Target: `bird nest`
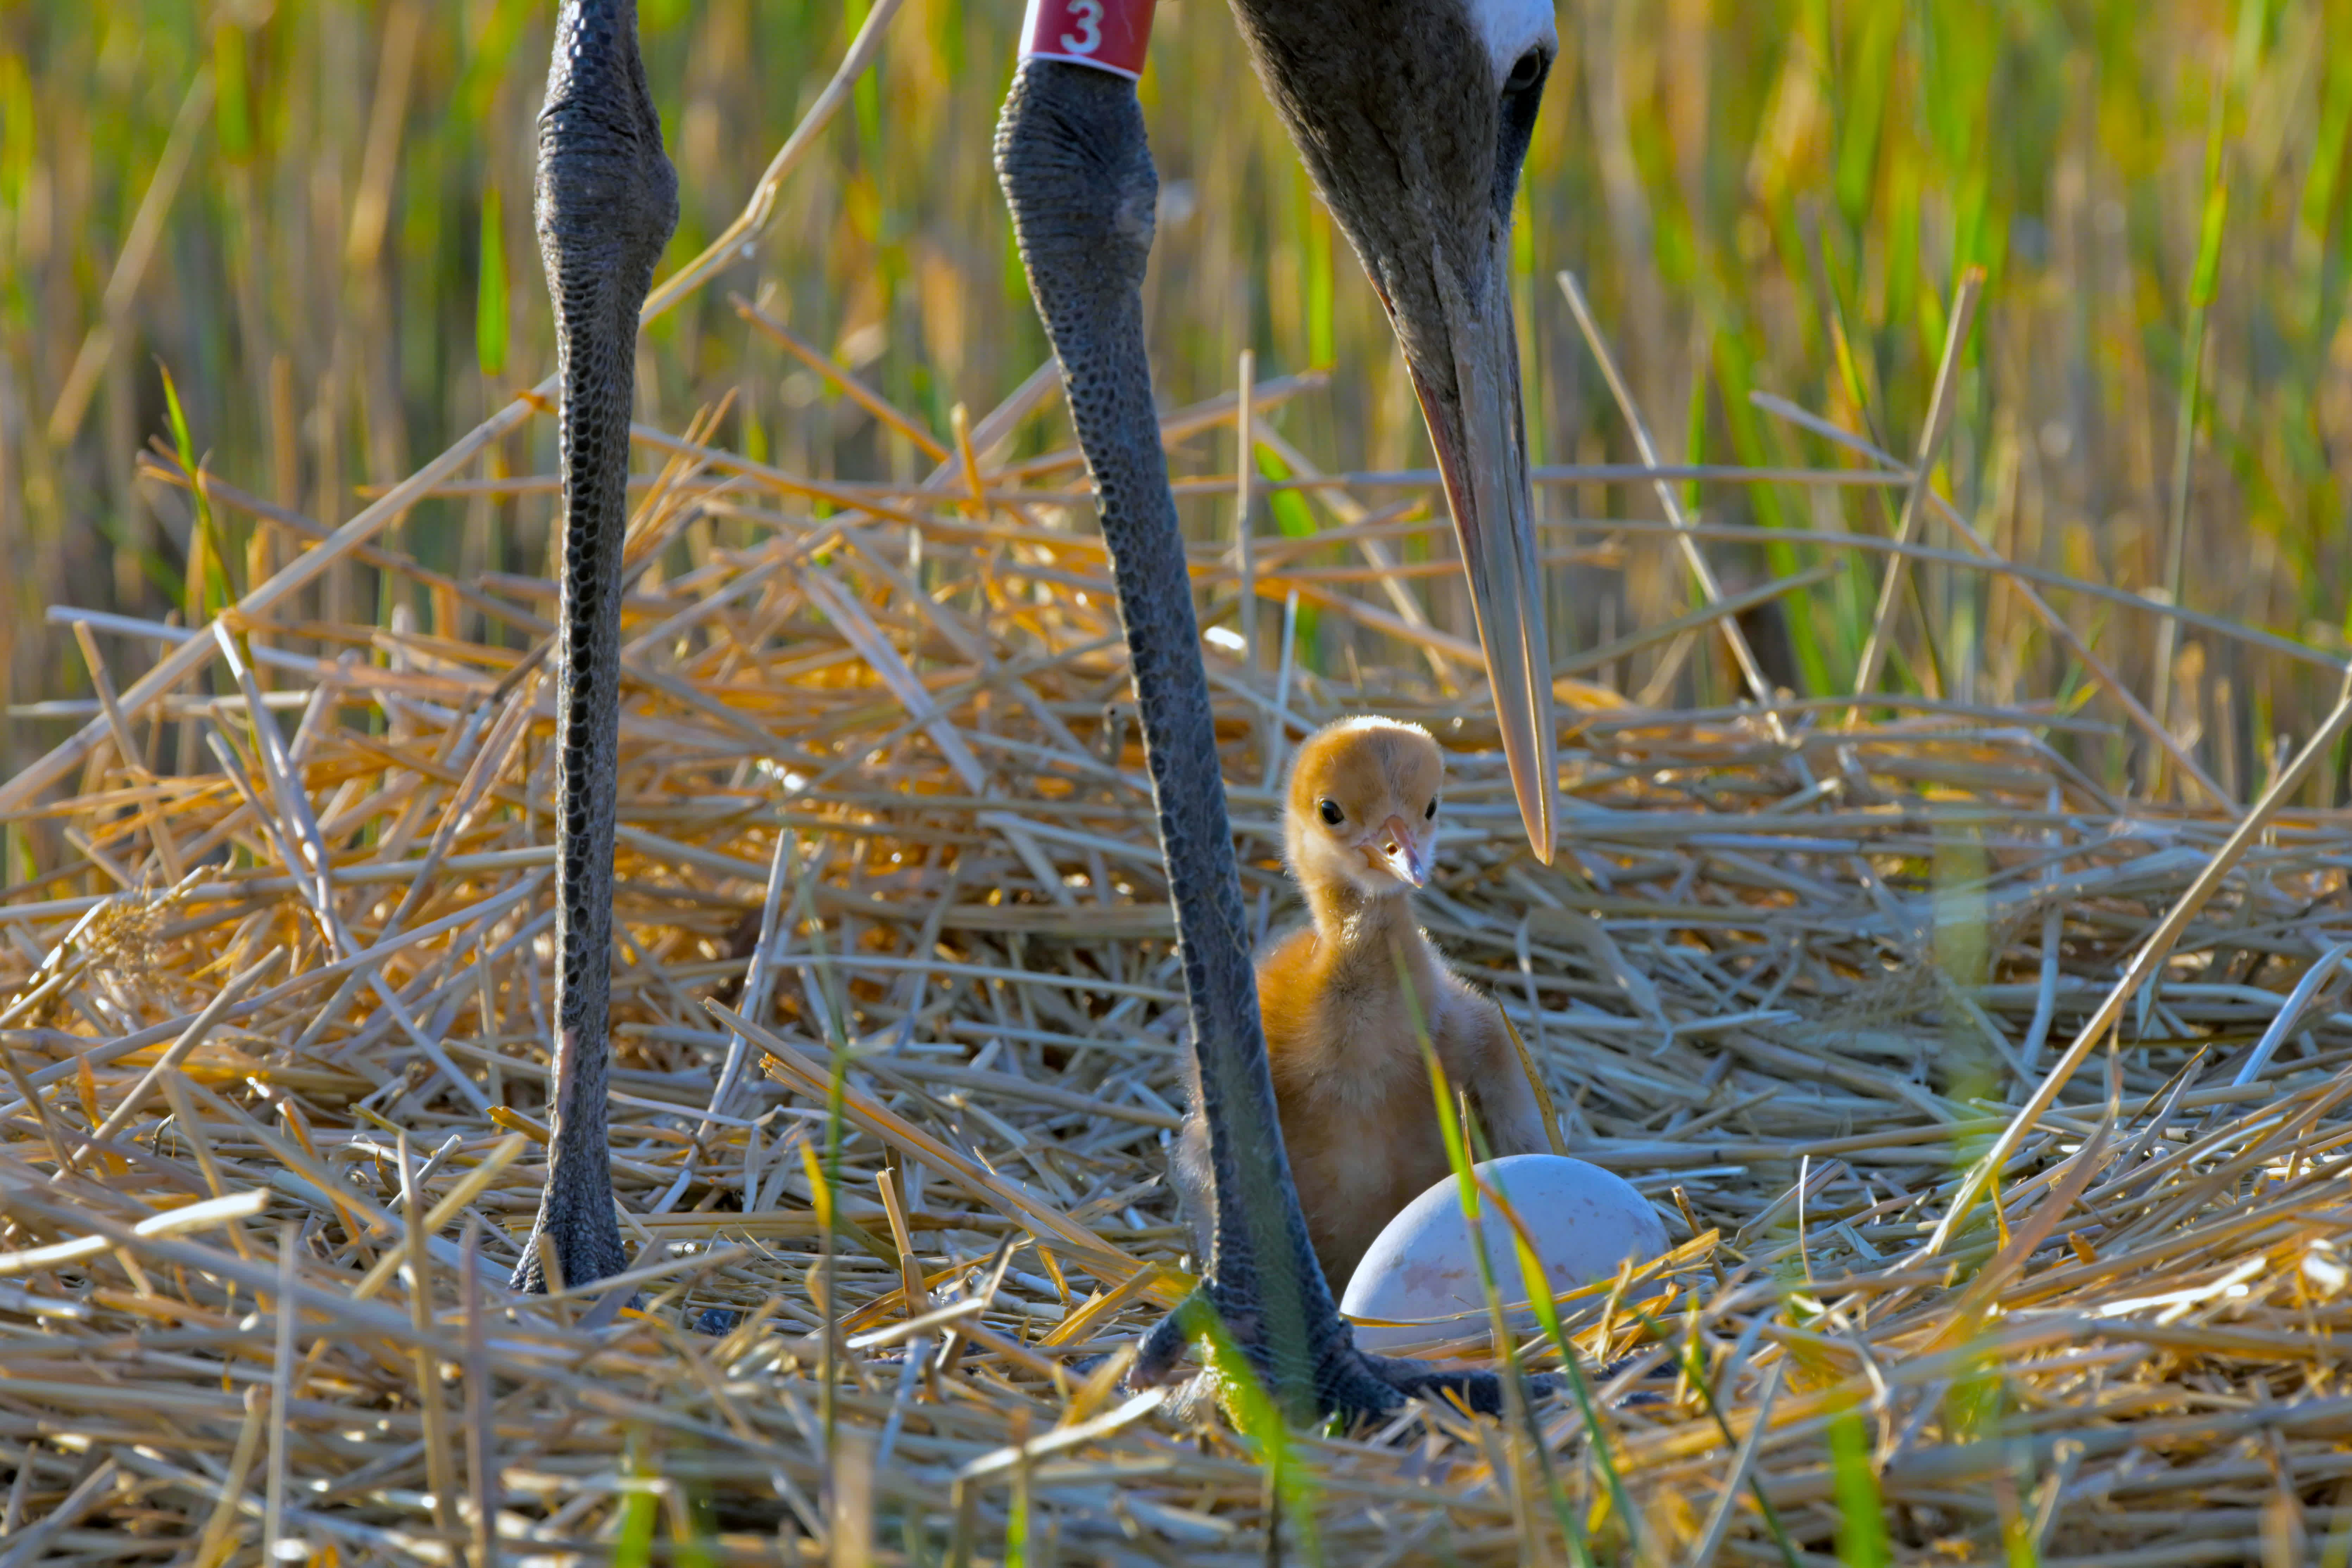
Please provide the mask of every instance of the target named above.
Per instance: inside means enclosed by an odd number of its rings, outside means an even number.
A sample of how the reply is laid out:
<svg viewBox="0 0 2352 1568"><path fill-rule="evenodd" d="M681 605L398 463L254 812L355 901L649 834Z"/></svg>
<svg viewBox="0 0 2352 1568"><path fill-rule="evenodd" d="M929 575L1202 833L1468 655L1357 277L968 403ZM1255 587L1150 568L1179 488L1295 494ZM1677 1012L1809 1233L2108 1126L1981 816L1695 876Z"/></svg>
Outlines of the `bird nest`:
<svg viewBox="0 0 2352 1568"><path fill-rule="evenodd" d="M1294 919L1273 788L1286 750L1323 720L1368 708L1424 722L1449 749L1448 820L1422 915L1451 958L1516 1020L1580 1152L1648 1194L1676 1249L1560 1304L1591 1394L1497 1420L1423 1405L1380 1429L1281 1436L1116 1386L1116 1359L1187 1284L1163 1151L1179 1121L1184 1008L1108 567L1069 455L986 464L987 421L925 487L821 485L647 429L625 606L612 1159L634 1289L507 1289L545 1172L553 770L549 582L441 580L382 546L366 557L436 606L433 626L320 627L258 591L201 634L217 692L104 688L64 798L16 809L73 846L68 865L0 892L0 1563L628 1561L1414 1563L1975 1560L2127 1564L2309 1560L2352 1531L2352 1403L2336 1392L2352 1021L2337 1004L2352 824L2330 813L2159 808L2111 798L2052 744L2083 718L1921 702L1874 719L1814 704L1664 713L1570 687L1565 852L1549 868L1528 854L1468 647L1339 587L1429 521L1378 511L1312 541L1193 552L1210 602L1318 605L1412 658L1335 678L1209 649L1244 889L1266 929ZM212 771L166 769L157 742L175 723L206 734ZM1170 416L1171 444L1236 416L1233 397ZM1476 1322L1430 1353L1491 1364L1497 1348ZM207 501L305 526L215 479ZM1520 1363L1560 1371L1559 1342L1533 1336Z"/></svg>

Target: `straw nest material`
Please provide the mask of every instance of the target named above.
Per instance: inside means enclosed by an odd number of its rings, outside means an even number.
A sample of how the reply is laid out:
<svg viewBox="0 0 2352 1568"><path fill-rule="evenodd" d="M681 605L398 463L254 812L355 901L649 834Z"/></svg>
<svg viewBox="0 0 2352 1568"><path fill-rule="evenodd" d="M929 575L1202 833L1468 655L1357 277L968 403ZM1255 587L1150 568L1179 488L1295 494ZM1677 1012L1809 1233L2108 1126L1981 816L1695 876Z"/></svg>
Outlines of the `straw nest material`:
<svg viewBox="0 0 2352 1568"><path fill-rule="evenodd" d="M1195 552L1210 602L1303 600L1417 643L1431 663L1339 682L1210 649L1246 891L1269 927L1295 918L1274 820L1283 752L1325 718L1369 706L1428 723L1453 752L1431 931L1518 1023L1579 1151L1650 1194L1678 1249L1562 1306L1596 1401L1538 1405L1529 1425L1421 1407L1385 1431L1288 1436L1278 1489L1260 1439L1080 1363L1128 1345L1185 1285L1162 1150L1178 1120L1183 1012L1108 571L1069 456L985 467L986 427L921 489L824 487L649 430L626 615L613 1161L638 1307L579 1289L523 1300L504 1288L541 1182L551 910L550 584L436 581L388 551L372 559L495 622L495 638L357 626L341 658L284 650L340 631L246 609L205 630L218 694L105 695L69 797L37 808L81 860L0 898L0 1563L394 1561L1253 1562L1775 1562L1843 1553L2111 1564L2308 1560L2352 1529L2352 1404L2336 1386L2332 1334L2348 1309L2339 1152L2351 1135L2343 818L2260 804L2222 858L2236 816L2113 800L2048 742L2079 718L1921 704L1874 723L1816 706L1664 714L1573 689L1567 853L1549 869L1527 854L1466 648L1334 585L1428 518L1375 514L1312 542ZM154 753L162 716L202 727L213 771L168 772ZM2154 932L2170 953L2127 999L2116 976ZM1236 415L1232 398L1170 417L1171 443ZM1434 1353L1492 1360L1481 1321ZM268 509L215 481L210 504Z"/></svg>
<svg viewBox="0 0 2352 1568"><path fill-rule="evenodd" d="M1657 494L1706 605L1592 651L1566 672L1568 844L1551 868L1528 855L1486 716L1476 649L1399 584L1455 572L1430 514L1330 482L1270 430L1249 432L1342 526L1194 553L1215 630L1210 658L1245 889L1268 928L1297 918L1274 820L1286 751L1323 719L1368 707L1426 722L1453 753L1430 930L1518 1024L1577 1149L1651 1194L1675 1249L1559 1304L1583 1391L1495 1421L1423 1405L1380 1430L1307 1435L1118 1390L1120 1354L1187 1285L1161 1150L1178 1121L1183 1011L1108 573L1068 451L1007 465L993 451L1056 387L1049 371L946 444L746 305L744 314L939 464L919 487L820 483L646 428L625 607L612 1169L635 1265L623 1282L520 1299L505 1289L542 1181L551 919L551 583L443 578L373 540L425 496L550 488L459 473L546 405L522 397L334 531L156 458L150 476L260 520L288 563L198 629L64 610L98 680L79 733L0 788L0 820L46 836L48 868L0 895L0 1568L50 1563L1072 1563L2028 1562L2136 1565L2346 1560L2352 1537L2352 1412L2331 1349L2352 1276L2337 1172L2352 1133L2346 817L2282 806L2352 721L2348 703L2243 811L2115 799L2051 741L2097 725L2067 709L1806 701L1659 713L1576 680L1654 644L1668 674L1718 636L1754 689L1734 615L1824 572L1723 595L1670 485ZM2204 799L2226 796L2044 598L1903 463L1767 398L1873 468L1677 471L1677 479L1882 486L1906 494L1900 539L1807 538L1990 572ZM656 295L656 314L733 262L875 52L896 2L884 0L738 220ZM406 600L383 626L304 619L300 590L348 561L373 565ZM1345 682L1245 650L1298 605L1363 642ZM1294 381L1170 416L1171 449L1279 400ZM1643 543L1661 524L1548 528L1548 560ZM2071 586L2310 662L2308 650L2086 584ZM118 691L97 637L170 651ZM1470 1320L1429 1352L1491 1364L1498 1347ZM1561 1372L1557 1343L1535 1336L1519 1363ZM1924 515L1967 549L1912 544Z"/></svg>

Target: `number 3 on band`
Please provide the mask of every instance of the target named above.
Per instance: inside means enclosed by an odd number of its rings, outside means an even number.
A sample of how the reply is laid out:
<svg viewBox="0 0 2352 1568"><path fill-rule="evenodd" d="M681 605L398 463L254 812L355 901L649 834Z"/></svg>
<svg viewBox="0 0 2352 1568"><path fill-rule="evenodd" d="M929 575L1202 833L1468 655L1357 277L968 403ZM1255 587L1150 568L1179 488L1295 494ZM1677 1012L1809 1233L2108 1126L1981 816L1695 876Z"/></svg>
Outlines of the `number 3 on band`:
<svg viewBox="0 0 2352 1568"><path fill-rule="evenodd" d="M1064 33L1058 40L1060 47L1076 55L1091 55L1099 47L1102 41L1101 19L1104 14L1104 0L1069 0L1068 10L1078 25L1079 31L1076 34Z"/></svg>

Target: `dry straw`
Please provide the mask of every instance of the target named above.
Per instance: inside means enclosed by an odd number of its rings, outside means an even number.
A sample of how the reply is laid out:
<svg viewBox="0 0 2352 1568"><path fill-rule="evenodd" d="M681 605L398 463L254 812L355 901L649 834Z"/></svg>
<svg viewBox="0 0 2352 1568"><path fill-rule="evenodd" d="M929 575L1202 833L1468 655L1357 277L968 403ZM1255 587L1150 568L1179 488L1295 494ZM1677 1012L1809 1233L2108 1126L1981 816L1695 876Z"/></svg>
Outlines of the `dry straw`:
<svg viewBox="0 0 2352 1568"><path fill-rule="evenodd" d="M551 716L544 581L462 585L506 637L338 627L362 658L293 653L295 589L436 487L538 407L520 401L333 535L216 482L210 494L315 545L204 633L59 615L173 648L4 795L9 816L65 828L80 858L0 899L0 1566L152 1561L1051 1562L1779 1562L1895 1544L1927 1558L2132 1565L2343 1559L2352 1531L2352 1402L2336 1387L2333 1334L2352 1310L2338 1166L2352 1132L2352 1019L2342 1002L2348 825L2272 791L2254 808L2137 806L2092 786L2048 742L2095 716L1884 698L1832 728L1849 697L1663 714L1573 683L1567 852L1554 869L1527 856L1467 646L1392 593L1399 560L1444 558L1442 524L1356 498L1328 534L1195 556L1203 595L1318 605L1390 652L1349 682L1211 653L1229 779L1253 782L1318 721L1367 705L1431 724L1454 755L1431 931L1514 1017L1581 1154L1633 1178L1677 1240L1672 1255L1560 1303L1594 1414L1570 1399L1501 1425L1429 1406L1373 1432L1289 1436L1277 1492L1262 1446L1211 1413L1118 1390L1124 1350L1186 1284L1162 1152L1178 1116L1181 1006L1107 567L1066 451L1008 467L992 449L1054 387L1042 374L988 419L955 422L930 484L886 490L794 477L684 434L643 430L623 714L614 1175L635 1262L623 1284L520 1300L505 1289L544 1171ZM1613 549L1674 548L1711 603L1608 652L1714 633L1757 595L1722 594L1703 568L1712 528L1675 513L1667 534L1615 529ZM1289 918L1271 788L1234 785L1245 888L1272 923ZM1176 444L1297 390L1276 383L1169 416ZM1921 536L1949 521L1925 477L1871 454ZM173 775L154 754L163 721L200 727L218 771ZM1852 484L1858 471L1639 470L1642 479ZM1433 1353L1495 1361L1484 1312L1433 1334ZM1966 559L2032 594L1961 528ZM1289 483L1341 486L1286 449ZM379 569L458 593L387 550ZM1559 1344L1533 1337L1518 1359L1557 1371Z"/></svg>

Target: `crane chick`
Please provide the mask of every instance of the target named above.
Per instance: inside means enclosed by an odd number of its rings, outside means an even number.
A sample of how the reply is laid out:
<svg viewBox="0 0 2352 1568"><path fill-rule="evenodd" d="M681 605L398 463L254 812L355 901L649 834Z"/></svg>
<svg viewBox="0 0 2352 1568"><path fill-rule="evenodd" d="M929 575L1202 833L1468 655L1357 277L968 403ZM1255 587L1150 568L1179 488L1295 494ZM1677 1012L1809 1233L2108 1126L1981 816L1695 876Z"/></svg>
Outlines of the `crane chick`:
<svg viewBox="0 0 2352 1568"><path fill-rule="evenodd" d="M1361 716L1328 725L1303 743L1289 773L1285 816L1286 861L1306 897L1312 921L1274 942L1257 960L1257 990L1280 1125L1311 1242L1335 1295L1390 1219L1448 1173L1447 1156L1414 1021L1417 1007L1451 1085L1466 1091L1495 1156L1549 1151L1541 1114L1499 1009L1453 973L1415 921L1411 895L1429 878L1444 765L1436 742L1418 725ZM1203 1264L1211 1173L1207 1131L1197 1087L1171 1167Z"/></svg>

